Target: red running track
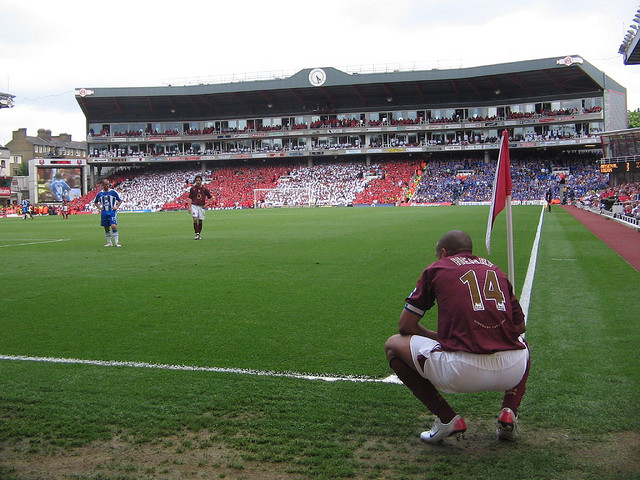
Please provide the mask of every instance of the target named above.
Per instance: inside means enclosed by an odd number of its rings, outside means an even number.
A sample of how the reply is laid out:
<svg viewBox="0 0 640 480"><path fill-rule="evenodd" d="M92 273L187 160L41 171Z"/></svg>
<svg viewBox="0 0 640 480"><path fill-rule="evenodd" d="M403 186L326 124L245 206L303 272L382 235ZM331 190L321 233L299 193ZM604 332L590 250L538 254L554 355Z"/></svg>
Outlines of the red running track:
<svg viewBox="0 0 640 480"><path fill-rule="evenodd" d="M640 232L633 228L621 224L613 220L598 214L572 206L562 206L562 208L574 217L606 244L616 252L634 268L640 272Z"/></svg>

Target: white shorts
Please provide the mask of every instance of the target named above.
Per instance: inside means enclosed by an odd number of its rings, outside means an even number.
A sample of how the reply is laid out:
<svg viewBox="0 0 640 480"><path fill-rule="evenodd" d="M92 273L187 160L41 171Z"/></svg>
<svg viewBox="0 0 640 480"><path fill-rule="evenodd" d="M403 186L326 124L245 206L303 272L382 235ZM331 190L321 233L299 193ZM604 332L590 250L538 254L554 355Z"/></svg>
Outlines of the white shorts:
<svg viewBox="0 0 640 480"><path fill-rule="evenodd" d="M519 350L503 351L490 354L476 354L459 351L443 351L437 341L413 334L410 341L410 346L414 365L419 374L430 381L437 389L446 393L471 393L483 391L506 391L518 385L525 373L529 356L528 348Z"/></svg>
<svg viewBox="0 0 640 480"><path fill-rule="evenodd" d="M191 205L191 214L194 219L204 220L205 216L205 211L203 207L199 205Z"/></svg>

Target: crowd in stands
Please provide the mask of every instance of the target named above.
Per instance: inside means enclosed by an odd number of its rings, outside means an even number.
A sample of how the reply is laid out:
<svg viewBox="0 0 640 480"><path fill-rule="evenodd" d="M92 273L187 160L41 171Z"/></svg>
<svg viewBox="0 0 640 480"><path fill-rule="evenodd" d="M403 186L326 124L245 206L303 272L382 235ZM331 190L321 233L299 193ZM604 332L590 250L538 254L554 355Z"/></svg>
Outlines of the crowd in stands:
<svg viewBox="0 0 640 480"><path fill-rule="evenodd" d="M104 147L90 151L90 156L94 158L109 158L144 157L161 155L171 157L186 155L245 154L256 153L277 153L291 151L303 151L307 150L306 144L296 145L288 143L283 145L277 144L252 147L236 145L229 145L228 150L223 151L208 149L201 151L198 145L192 146L183 151L174 146L171 150L163 151L150 147L148 152L133 151L122 147ZM483 134L473 136L466 134L444 139L441 135L416 142L408 142L405 135L397 136L389 135L388 142L384 143L379 139L372 137L368 145L369 148L399 148L429 146L485 144L495 144L500 140L496 137L490 137ZM558 129L551 129L544 134L534 134L518 135L510 138L510 142L539 142L584 138L588 138L597 133L565 131ZM309 150L340 150L362 148L358 140L348 143L312 143Z"/></svg>
<svg viewBox="0 0 640 480"><path fill-rule="evenodd" d="M264 161L215 168L204 172L204 184L214 195L207 203L206 208L252 208L256 199L259 206L335 205L372 204L486 202L490 200L495 171L495 162L485 163L483 157L473 158L458 152L458 155L432 156L427 160L418 162L409 160L381 162L368 166L363 162L320 162L313 166L291 163L276 164ZM633 184L620 188L606 190L608 177L598 172L597 155L572 153L551 158L528 154L512 155L513 201L543 200L547 190L551 187L554 198L565 201L584 198L586 203L590 192L602 191L602 199L615 194L630 212L638 213L638 184ZM167 210L184 208L187 194L195 175L202 172L197 168L181 168L175 165L153 166L121 169L110 180L123 199L122 210ZM70 203L71 211L93 210L92 201L97 192L97 188ZM255 189L268 190L257 195Z"/></svg>
<svg viewBox="0 0 640 480"><path fill-rule="evenodd" d="M188 128L181 132L176 129L169 129L162 131L150 128L134 130L120 131L111 133L107 128L96 133L92 127L89 131L89 137L105 137L109 136L122 137L164 136L225 134L229 133L264 132L275 131L332 128L353 128L387 126L400 126L434 124L446 124L466 122L488 122L501 120L524 119L596 113L602 112L602 107L597 106L585 109L567 109L545 110L540 113L532 112L508 112L502 116L484 116L476 115L465 118L459 115L453 115L449 117L426 117L420 114L415 118L383 118L379 120L370 120L366 122L360 118L326 118L308 123L297 123L289 125L264 125L252 123L248 121L245 127L240 129L226 126L211 126L204 129Z"/></svg>
<svg viewBox="0 0 640 480"><path fill-rule="evenodd" d="M103 129L97 134L92 127L89 131L89 136L94 137L112 136L117 137L130 137L153 136L179 136L181 133L176 129L169 129L164 131L160 131L153 129L148 128L144 130L130 130L121 132L119 131L111 133L108 129Z"/></svg>
<svg viewBox="0 0 640 480"><path fill-rule="evenodd" d="M59 207L55 205L41 204L37 204L35 205L30 205L29 210L32 215L58 215L59 211ZM4 206L0 206L0 216L15 215L22 215L22 207L20 203L16 204L11 204Z"/></svg>
<svg viewBox="0 0 640 480"><path fill-rule="evenodd" d="M308 127L312 129L329 128L353 128L360 127L364 126L364 120L353 118L346 118L342 119L333 118L329 119L319 120L312 122Z"/></svg>
<svg viewBox="0 0 640 480"><path fill-rule="evenodd" d="M578 198L590 191L604 188L607 184L607 176L599 173L594 154L573 154L565 157L556 157L551 164L548 159L529 155L512 157L511 165L513 189L512 200L516 201L539 200L544 199L546 191L551 187L554 198L562 199L565 195ZM492 192L492 186L495 174L495 165L468 158L458 160L430 161L426 166L415 189L412 199L413 203L433 203L474 202L490 201ZM554 173L553 167L560 168L563 173Z"/></svg>
<svg viewBox="0 0 640 480"><path fill-rule="evenodd" d="M212 170L210 177L206 179L205 184L211 191L213 196L206 205L209 208L250 208L254 205L254 189L267 189L276 187L279 178L290 173L292 165L271 165L263 163L250 167L225 167ZM180 200L186 201L186 194Z"/></svg>
<svg viewBox="0 0 640 480"><path fill-rule="evenodd" d="M406 201L406 193L409 189L409 185L416 169L415 163L407 161L391 161L379 164L376 169L369 172L373 175L373 179L368 182L365 189L358 193L354 199L353 204L365 204L369 205L384 204L395 204Z"/></svg>
<svg viewBox="0 0 640 480"><path fill-rule="evenodd" d="M277 188L267 193L264 199L264 206L302 206L311 204L316 206L327 205L349 205L353 203L355 196L365 188L365 173L371 169L363 163L324 163L312 166L303 166L291 171L286 178L281 177Z"/></svg>
<svg viewBox="0 0 640 480"><path fill-rule="evenodd" d="M596 210L604 210L615 211L615 214L621 218L629 217L635 220L640 220L640 182L635 182L631 183L627 183L616 186L610 186L598 191L590 191L579 197L579 202L582 206Z"/></svg>
<svg viewBox="0 0 640 480"><path fill-rule="evenodd" d="M156 211L161 210L168 199L176 198L183 194L189 183L193 181L196 174L200 173L196 168L170 171L152 170L145 169L143 174L137 173L119 183L117 188L121 192L122 204L120 208L124 210L145 210Z"/></svg>

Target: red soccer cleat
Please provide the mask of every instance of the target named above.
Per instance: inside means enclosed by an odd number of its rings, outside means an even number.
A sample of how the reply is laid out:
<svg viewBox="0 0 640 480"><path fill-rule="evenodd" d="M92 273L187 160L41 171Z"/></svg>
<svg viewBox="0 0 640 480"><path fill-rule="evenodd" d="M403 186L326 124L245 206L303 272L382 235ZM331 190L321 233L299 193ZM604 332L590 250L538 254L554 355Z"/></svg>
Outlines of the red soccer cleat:
<svg viewBox="0 0 640 480"><path fill-rule="evenodd" d="M505 440L515 440L517 437L517 426L518 422L517 417L510 408L505 407L501 411L498 420L498 426L497 433L498 439Z"/></svg>

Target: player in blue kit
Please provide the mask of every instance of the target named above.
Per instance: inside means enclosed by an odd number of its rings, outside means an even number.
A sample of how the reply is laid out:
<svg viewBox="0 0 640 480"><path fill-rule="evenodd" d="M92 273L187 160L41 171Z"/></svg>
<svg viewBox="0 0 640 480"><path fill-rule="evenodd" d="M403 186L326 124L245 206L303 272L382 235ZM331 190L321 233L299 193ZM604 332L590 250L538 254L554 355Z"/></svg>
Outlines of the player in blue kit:
<svg viewBox="0 0 640 480"><path fill-rule="evenodd" d="M50 189L57 201L70 200L69 193L71 190L71 188L62 177L61 173L56 173L54 179L50 184Z"/></svg>
<svg viewBox="0 0 640 480"><path fill-rule="evenodd" d="M28 215L31 219L33 219L33 216L31 212L30 205L30 201L25 197L24 197L21 202L22 209L23 219L26 219Z"/></svg>
<svg viewBox="0 0 640 480"><path fill-rule="evenodd" d="M110 188L111 184L107 178L102 181L102 190L95 197L94 203L101 212L101 224L105 229L106 242L105 247L111 247L114 243L116 247L122 247L119 243L119 236L117 226L117 210L122 201L120 197L116 191Z"/></svg>

